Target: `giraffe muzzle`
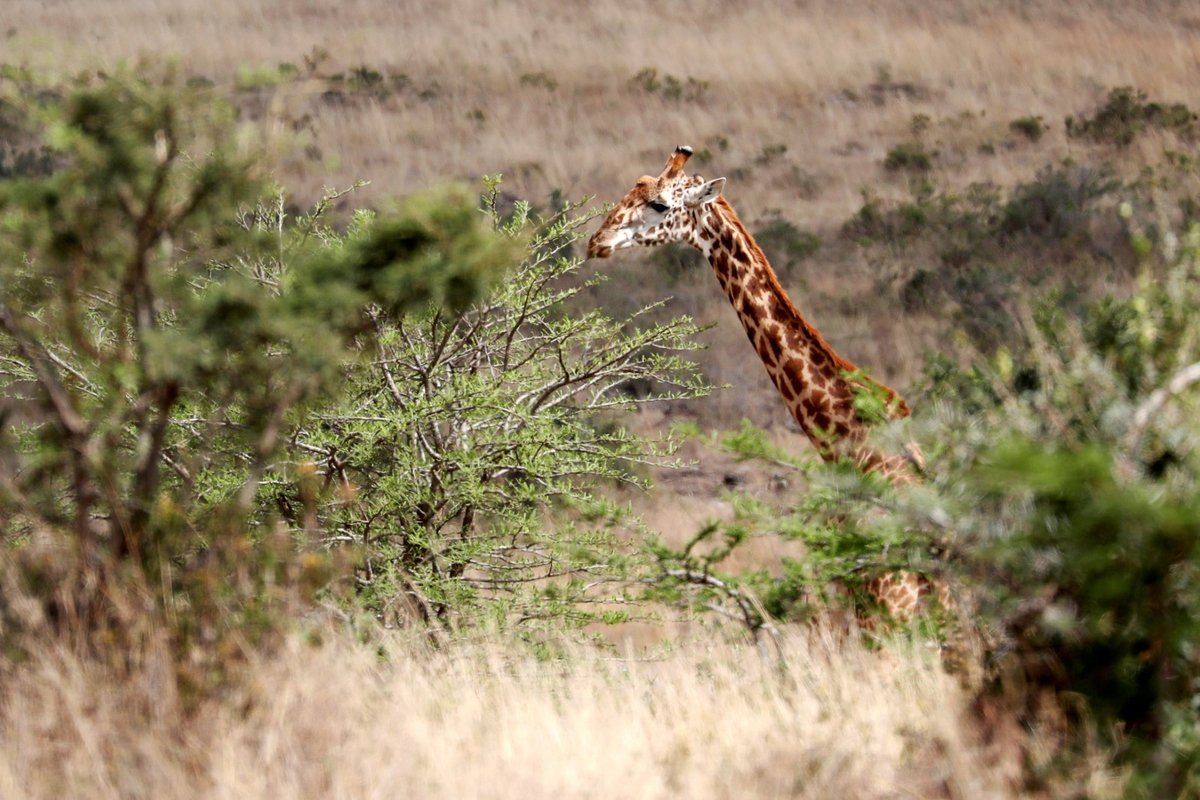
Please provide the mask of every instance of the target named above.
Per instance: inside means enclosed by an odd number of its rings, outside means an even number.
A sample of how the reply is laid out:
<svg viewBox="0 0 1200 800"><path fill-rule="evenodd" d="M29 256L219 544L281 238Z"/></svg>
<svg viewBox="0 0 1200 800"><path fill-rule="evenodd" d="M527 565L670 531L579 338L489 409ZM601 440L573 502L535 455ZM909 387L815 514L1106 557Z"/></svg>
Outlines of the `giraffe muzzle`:
<svg viewBox="0 0 1200 800"><path fill-rule="evenodd" d="M589 240L587 248L587 257L601 259L610 257L613 253L615 248L604 236L605 231L601 230L596 232Z"/></svg>

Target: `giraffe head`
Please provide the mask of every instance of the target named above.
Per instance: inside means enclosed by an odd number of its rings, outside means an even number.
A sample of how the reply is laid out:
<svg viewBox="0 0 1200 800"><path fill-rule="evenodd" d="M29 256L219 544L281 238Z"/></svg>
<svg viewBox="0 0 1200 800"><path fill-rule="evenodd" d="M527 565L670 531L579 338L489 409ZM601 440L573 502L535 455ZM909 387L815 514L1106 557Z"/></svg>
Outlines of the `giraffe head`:
<svg viewBox="0 0 1200 800"><path fill-rule="evenodd" d="M695 224L697 215L693 212L717 200L725 184L725 177L707 181L699 176L686 176L682 168L693 152L691 146L677 146L659 177L643 176L614 208L588 243L588 257L608 258L614 251L636 246L649 246L687 239Z"/></svg>

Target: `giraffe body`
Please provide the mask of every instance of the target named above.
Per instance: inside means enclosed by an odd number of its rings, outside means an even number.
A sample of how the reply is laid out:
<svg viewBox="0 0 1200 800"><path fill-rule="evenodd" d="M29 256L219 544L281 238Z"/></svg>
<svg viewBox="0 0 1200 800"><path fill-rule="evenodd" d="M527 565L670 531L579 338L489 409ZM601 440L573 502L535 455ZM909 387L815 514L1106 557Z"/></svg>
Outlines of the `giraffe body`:
<svg viewBox="0 0 1200 800"><path fill-rule="evenodd" d="M931 600L935 600L942 609L952 612L956 607L948 585L944 582L933 580L919 573L908 570L895 570L873 577L865 586L866 592L880 603L891 620L901 623L908 623L921 613L929 609Z"/></svg>
<svg viewBox="0 0 1200 800"><path fill-rule="evenodd" d="M683 168L693 149L682 145L675 150L659 177L643 176L609 214L588 243L588 257L607 258L620 249L684 241L705 254L755 350L792 415L824 460L850 459L863 473L876 472L897 483L915 480L921 462L918 450L902 455L879 453L866 442L871 424L856 411L855 396L864 389L882 395L891 420L909 416L909 405L892 389L865 376L854 364L837 354L790 300L760 247L721 194L726 178L710 180L684 174ZM935 598L947 609L953 608L947 586L910 570L897 570L870 579L865 588L896 621L909 621Z"/></svg>

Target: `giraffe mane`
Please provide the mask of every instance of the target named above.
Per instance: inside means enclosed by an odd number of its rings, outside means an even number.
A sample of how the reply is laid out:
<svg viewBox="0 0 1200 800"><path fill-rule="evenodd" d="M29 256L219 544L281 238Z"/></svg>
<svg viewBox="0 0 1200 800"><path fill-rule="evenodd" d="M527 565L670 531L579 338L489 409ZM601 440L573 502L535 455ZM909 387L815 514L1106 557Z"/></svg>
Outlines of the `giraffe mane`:
<svg viewBox="0 0 1200 800"><path fill-rule="evenodd" d="M721 213L744 241L751 258L767 268L759 276L766 281L770 289L780 297L786 312L813 342L829 356L832 363L840 370L847 372L856 372L860 369L852 362L838 354L817 329L806 319L779 282L776 273L770 267L769 261L754 237L750 234L729 202L722 195L715 202Z"/></svg>

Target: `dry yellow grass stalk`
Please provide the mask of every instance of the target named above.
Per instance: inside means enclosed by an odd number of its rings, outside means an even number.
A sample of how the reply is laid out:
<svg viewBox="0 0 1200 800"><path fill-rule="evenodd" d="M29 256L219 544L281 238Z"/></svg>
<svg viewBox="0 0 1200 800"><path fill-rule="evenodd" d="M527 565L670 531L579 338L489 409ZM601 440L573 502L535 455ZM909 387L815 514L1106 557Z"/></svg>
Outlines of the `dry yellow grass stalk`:
<svg viewBox="0 0 1200 800"><path fill-rule="evenodd" d="M386 664L371 647L338 641L318 649L297 642L283 655L248 667L254 702L217 704L185 719L149 676L118 684L101 670L62 653L45 652L8 687L0 713L0 794L13 797L168 798L494 798L1005 797L1004 774L977 743L966 719L962 694L931 658L919 654L877 653L815 637L789 636L782 645L786 669L747 646L694 642L660 660L611 659L577 650L566 660L539 660L504 645L489 643L432 653L398 640L386 642Z"/></svg>

